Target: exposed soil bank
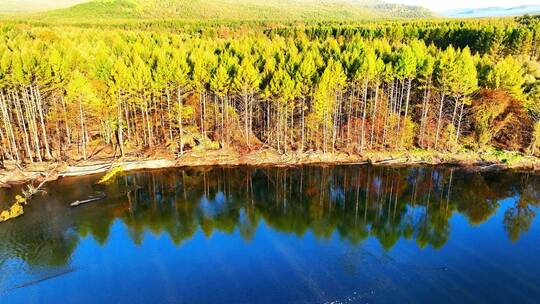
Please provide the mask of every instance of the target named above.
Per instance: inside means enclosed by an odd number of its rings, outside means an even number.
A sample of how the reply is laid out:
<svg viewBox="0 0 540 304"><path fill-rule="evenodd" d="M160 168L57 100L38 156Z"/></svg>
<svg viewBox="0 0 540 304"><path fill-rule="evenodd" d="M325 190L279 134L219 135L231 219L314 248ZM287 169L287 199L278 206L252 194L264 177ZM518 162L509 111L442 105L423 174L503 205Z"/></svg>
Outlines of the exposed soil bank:
<svg viewBox="0 0 540 304"><path fill-rule="evenodd" d="M511 169L519 170L540 171L540 158L524 156L515 157L515 154L499 155L487 153L462 153L450 154L427 151L377 152L367 152L362 155L357 155L342 153L325 153L315 152L280 154L271 149L259 150L245 154L229 149L207 151L191 151L176 159L161 158L157 157L153 158L127 157L120 159L106 158L68 163L49 163L31 164L21 168L7 164L6 169L0 171L0 188L35 180L42 180L48 171L55 170L48 179L52 180L64 177L96 174L105 172L114 166L122 166L125 171L179 167L187 167L221 165L284 166L291 166L311 164L325 164L329 165L344 164L404 165L418 164L439 165L445 164L457 166L477 171Z"/></svg>

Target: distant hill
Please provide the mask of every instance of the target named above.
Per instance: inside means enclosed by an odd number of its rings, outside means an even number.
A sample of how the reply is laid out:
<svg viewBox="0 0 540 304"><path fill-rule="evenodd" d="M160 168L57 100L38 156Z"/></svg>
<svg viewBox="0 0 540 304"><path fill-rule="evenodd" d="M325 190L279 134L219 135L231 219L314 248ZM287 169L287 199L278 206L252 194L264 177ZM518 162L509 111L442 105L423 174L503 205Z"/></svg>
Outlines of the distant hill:
<svg viewBox="0 0 540 304"><path fill-rule="evenodd" d="M467 8L452 10L441 12L442 15L449 17L463 18L476 17L486 17L509 16L518 16L526 14L540 14L540 5L525 5L509 8L494 7L478 8Z"/></svg>
<svg viewBox="0 0 540 304"><path fill-rule="evenodd" d="M351 20L385 18L408 18L429 17L434 15L428 10L421 7L385 3L379 0L95 0L79 4L68 8L55 10L44 13L40 16L47 18L66 18L77 19L100 18L153 18L192 19L203 20L207 19L234 20Z"/></svg>

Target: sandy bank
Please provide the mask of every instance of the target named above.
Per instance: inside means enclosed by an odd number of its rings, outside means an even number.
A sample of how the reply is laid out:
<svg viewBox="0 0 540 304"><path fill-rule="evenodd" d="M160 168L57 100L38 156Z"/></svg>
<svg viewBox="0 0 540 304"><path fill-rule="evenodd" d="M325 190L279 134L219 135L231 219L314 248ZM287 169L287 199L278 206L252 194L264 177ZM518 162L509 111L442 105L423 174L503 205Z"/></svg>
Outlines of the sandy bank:
<svg viewBox="0 0 540 304"><path fill-rule="evenodd" d="M524 156L510 161L500 156L495 156L488 154L467 153L447 154L428 151L400 152L367 152L362 155L357 155L342 153L325 153L315 152L280 154L273 150L260 150L245 154L241 154L234 150L222 149L224 150L200 151L192 151L176 159L151 158L141 159L130 157L118 160L104 158L104 159L81 161L70 164L62 163L50 163L32 164L22 168L12 166L0 171L0 186L7 187L14 184L43 179L47 172L54 170L50 177L51 180L66 177L104 173L114 166L122 166L125 171L167 168L222 165L235 166L240 165L263 166L292 166L312 164L325 164L329 165L346 164L401 165L423 164L432 165L451 165L463 167L472 170L498 170L507 169L540 171L540 158Z"/></svg>

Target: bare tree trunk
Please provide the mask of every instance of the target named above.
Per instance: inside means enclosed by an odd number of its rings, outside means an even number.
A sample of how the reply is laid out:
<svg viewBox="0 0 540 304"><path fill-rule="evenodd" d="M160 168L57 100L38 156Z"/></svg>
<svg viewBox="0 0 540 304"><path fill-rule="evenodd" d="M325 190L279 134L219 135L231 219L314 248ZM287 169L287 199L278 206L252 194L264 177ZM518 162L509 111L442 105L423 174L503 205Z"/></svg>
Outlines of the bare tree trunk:
<svg viewBox="0 0 540 304"><path fill-rule="evenodd" d="M79 98L79 108L80 118L81 130L81 134L82 146L84 160L87 160L86 141L85 122L83 109L82 105L82 101L80 97Z"/></svg>
<svg viewBox="0 0 540 304"><path fill-rule="evenodd" d="M221 100L221 135L222 147L224 148L226 143L225 138L225 102L224 97L219 97Z"/></svg>
<svg viewBox="0 0 540 304"><path fill-rule="evenodd" d="M44 117L42 105L43 100L42 102L41 94L39 90L40 89L36 87L34 90L34 94L36 97L36 103L40 120L42 134L44 145L45 143L45 148L46 158L51 159L52 157L48 141L45 123L44 122Z"/></svg>
<svg viewBox="0 0 540 304"><path fill-rule="evenodd" d="M167 109L168 122L169 124L168 129L169 141L172 142L173 140L172 121L170 96L170 90L166 88ZM201 116L202 118L202 113ZM201 121L202 123L202 120Z"/></svg>
<svg viewBox="0 0 540 304"><path fill-rule="evenodd" d="M354 85L351 89L351 93L348 100L349 100L349 105L348 109L347 122L348 123L347 130L347 145L349 145L351 140L350 136L350 132L352 121L351 122L352 112L352 107L354 95Z"/></svg>
<svg viewBox="0 0 540 304"><path fill-rule="evenodd" d="M452 125L456 125L455 119L457 114L457 111L459 103L459 99L457 97L454 104L454 106L452 118Z"/></svg>
<svg viewBox="0 0 540 304"><path fill-rule="evenodd" d="M254 98L254 94L252 93L250 97L251 101L249 104L249 131L253 133L253 134L257 134L253 131L253 115L254 101L258 100Z"/></svg>
<svg viewBox="0 0 540 304"><path fill-rule="evenodd" d="M202 112L202 133L205 137L207 136L206 119L206 92L203 90L201 94L202 94L203 105Z"/></svg>
<svg viewBox="0 0 540 304"><path fill-rule="evenodd" d="M15 155L18 164L21 160L20 158L16 140L14 135L13 128L13 127L7 105L8 103L4 94L1 90L0 92L0 103L2 110L2 114L4 119L4 123L6 128L6 132L10 138L10 140L9 140L12 151L11 153Z"/></svg>
<svg viewBox="0 0 540 304"><path fill-rule="evenodd" d="M123 118L122 118L124 114L122 110L122 107L121 94L119 90L117 100L118 104L117 109L118 125L117 127L118 143L120 147L121 156L124 157L125 153L124 153L123 132Z"/></svg>
<svg viewBox="0 0 540 304"><path fill-rule="evenodd" d="M12 93L12 99L16 112L17 119L20 127L23 131L23 135L25 147L26 149L26 153L31 163L33 162L33 156L30 145L29 135L24 120L24 116L18 95L14 93Z"/></svg>
<svg viewBox="0 0 540 304"><path fill-rule="evenodd" d="M56 116L55 123L55 127L57 146L57 151L56 158L60 160L62 153L62 136L60 126L60 119ZM60 113L60 110L57 98L53 98L54 105L54 109L56 113ZM54 147L51 148L51 149L54 157Z"/></svg>
<svg viewBox="0 0 540 304"><path fill-rule="evenodd" d="M121 114L124 115L125 115L126 126L127 130L127 140L130 141L132 140L132 130L129 112L129 104L126 100L124 108L124 113ZM136 133L136 128L133 128L135 133ZM133 126L135 123L136 122L133 122ZM137 119L132 119L135 120Z"/></svg>
<svg viewBox="0 0 540 304"><path fill-rule="evenodd" d="M303 154L304 150L305 134L305 97L302 97L302 101L301 118L301 151Z"/></svg>
<svg viewBox="0 0 540 304"><path fill-rule="evenodd" d="M332 153L335 153L335 146L337 134L337 130L339 115L339 101L337 100L336 93L334 93L334 103L333 116L332 114L333 119L332 138Z"/></svg>
<svg viewBox="0 0 540 304"><path fill-rule="evenodd" d="M71 133L67 116L67 110L63 92L62 91L61 97L61 101L63 109L64 121L65 123L66 133L68 145L71 145Z"/></svg>
<svg viewBox="0 0 540 304"><path fill-rule="evenodd" d="M177 116L179 127L179 135L180 153L182 156L183 152L183 117L182 112L183 108L181 92L180 88L177 88L177 93L178 113L178 118Z"/></svg>
<svg viewBox="0 0 540 304"><path fill-rule="evenodd" d="M441 94L441 99L440 103L438 119L437 124L436 136L435 145L435 149L439 148L438 147L439 137L440 133L441 125L443 110L444 101L445 95L443 91Z"/></svg>
<svg viewBox="0 0 540 304"><path fill-rule="evenodd" d="M160 94L158 99L156 102L158 103L159 107L159 115L161 131L160 134L160 139L162 143L165 143L166 141L166 130L167 128L165 123L164 112L164 107L163 109L164 104L162 101L162 94Z"/></svg>
<svg viewBox="0 0 540 304"><path fill-rule="evenodd" d="M143 94L143 103L145 108L144 109L146 118L146 122L148 137L148 146L151 147L153 146L153 136L152 127L149 115L149 111L150 112L148 103L146 99Z"/></svg>
<svg viewBox="0 0 540 304"><path fill-rule="evenodd" d="M408 80L408 84L406 100L405 113L404 118L407 118L408 114L409 105L410 101L410 95L412 80L412 78L409 78Z"/></svg>
<svg viewBox="0 0 540 304"><path fill-rule="evenodd" d="M248 128L249 124L249 103L247 91L243 93L244 109L244 122L245 136L246 144L249 148L250 144L249 137L249 132Z"/></svg>
<svg viewBox="0 0 540 304"><path fill-rule="evenodd" d="M200 125L200 130L202 136L203 134L203 137L205 132L204 125L204 103L203 96L202 92L199 92L199 99L200 115L199 119Z"/></svg>
<svg viewBox="0 0 540 304"><path fill-rule="evenodd" d="M388 122L390 117L392 113L394 94L394 88L395 82L396 81L392 80L390 88L390 92L386 103L386 109L384 125L383 130L383 147L385 147L387 142L388 126Z"/></svg>
<svg viewBox="0 0 540 304"><path fill-rule="evenodd" d="M362 118L361 137L361 141L360 148L361 152L362 152L364 148L365 132L366 117L367 107L367 98L368 86L368 82L367 79L364 83L364 90L363 103Z"/></svg>
<svg viewBox="0 0 540 304"><path fill-rule="evenodd" d="M266 106L266 134L267 142L271 142L271 138L270 123L271 116L270 114L271 112L270 105L267 101Z"/></svg>
<svg viewBox="0 0 540 304"><path fill-rule="evenodd" d="M456 134L455 145L457 146L459 142L459 138L460 134L462 120L463 116L464 106L464 102L461 102L461 107L459 116L458 120L458 124Z"/></svg>
<svg viewBox="0 0 540 304"><path fill-rule="evenodd" d="M3 167L3 163L5 155L6 156L11 160L13 160L11 144L10 138L9 140L8 135L8 130L7 132L8 127L3 115L3 107L1 107L2 109L2 119L4 127L5 128L0 128L0 134L2 150L2 157L0 162L0 166ZM0 94L0 103L3 103L3 100ZM4 142L7 143L7 147L4 147Z"/></svg>
<svg viewBox="0 0 540 304"><path fill-rule="evenodd" d="M140 132L140 126L138 125L137 118L137 108L133 103L130 110L130 105L127 101L126 104L125 108L126 116L126 120L128 123L131 122L131 128L129 129L128 130L128 140L135 140L136 145L139 145L140 141L141 138L139 134ZM143 135L144 133L144 127L143 129ZM130 133L130 129L131 129L131 135ZM131 115L131 120L130 118Z"/></svg>
<svg viewBox="0 0 540 304"><path fill-rule="evenodd" d="M401 83L401 89L399 95L399 103L397 109L397 119L398 117L397 125L396 136L396 140L395 144L398 148L401 142L400 138L401 124L401 113L403 101L404 89L405 88L404 81L400 81Z"/></svg>
<svg viewBox="0 0 540 304"><path fill-rule="evenodd" d="M376 120L377 111L378 101L379 89L379 85L377 82L375 92L375 98L374 105L372 113L372 119L371 117L372 123L371 133L370 140L370 148L373 149L374 135Z"/></svg>
<svg viewBox="0 0 540 304"><path fill-rule="evenodd" d="M405 124L408 117L408 113L410 100L410 94L412 81L412 77L408 79L407 91L405 108L404 119ZM400 142L399 146L401 147L402 146L403 136L400 137Z"/></svg>
<svg viewBox="0 0 540 304"><path fill-rule="evenodd" d="M229 113L228 108L229 110L229 97L227 93L226 92L224 99L225 103L224 102L224 106L225 124L226 128L224 128L225 134L225 141L228 145L230 142L230 136L229 131L230 124Z"/></svg>
<svg viewBox="0 0 540 304"><path fill-rule="evenodd" d="M152 113L151 109L150 113L152 120L152 135L154 139L154 142L159 144L160 142L159 133L158 114L158 104L155 97L153 93L151 94L150 105L150 109L154 108L154 112ZM154 134L154 129L155 127L155 132L157 132L158 134Z"/></svg>
<svg viewBox="0 0 540 304"><path fill-rule="evenodd" d="M426 87L424 94L424 97L422 107L421 123L420 128L419 143L420 147L424 148L424 141L425 131L427 120L429 108L430 95L431 77L430 75L427 82Z"/></svg>
<svg viewBox="0 0 540 304"><path fill-rule="evenodd" d="M36 155L39 162L42 162L43 160L40 149L40 145L35 117L32 104L31 103L32 100L30 100L26 88L23 88L23 102L25 109L26 117L30 130L32 136L34 140L33 143Z"/></svg>
<svg viewBox="0 0 540 304"><path fill-rule="evenodd" d="M324 120L323 137L323 152L326 153L327 151L327 131L328 115L328 111L327 106L325 106L324 115Z"/></svg>
<svg viewBox="0 0 540 304"><path fill-rule="evenodd" d="M283 124L284 128L284 147L285 155L288 151L289 142L288 133L288 107L287 103L285 103L284 110Z"/></svg>

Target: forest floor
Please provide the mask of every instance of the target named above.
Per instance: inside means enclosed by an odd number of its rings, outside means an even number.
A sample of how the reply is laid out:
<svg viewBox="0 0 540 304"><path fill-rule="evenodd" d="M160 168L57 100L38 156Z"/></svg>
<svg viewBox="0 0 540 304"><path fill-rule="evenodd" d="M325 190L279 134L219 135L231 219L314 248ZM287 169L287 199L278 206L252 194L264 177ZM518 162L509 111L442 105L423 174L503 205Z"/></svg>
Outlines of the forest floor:
<svg viewBox="0 0 540 304"><path fill-rule="evenodd" d="M116 166L122 166L124 171L180 167L212 166L216 165L229 166L249 165L254 166L291 166L315 164L329 165L346 164L403 165L425 164L430 165L449 165L462 167L469 170L477 171L511 169L517 170L540 171L540 158L527 156L520 153L492 150L481 152L469 152L445 153L423 150L397 151L393 152L367 151L361 154L311 152L282 154L272 149L263 149L245 153L241 153L233 149L219 149L221 150L190 151L179 157L161 150L150 153L141 153L131 154L122 158L101 155L87 160L73 160L62 162L48 162L28 164L21 167L9 162L5 162L5 168L0 170L0 187L7 187L32 181L40 181L52 171L48 178L52 180L64 177L103 173Z"/></svg>

